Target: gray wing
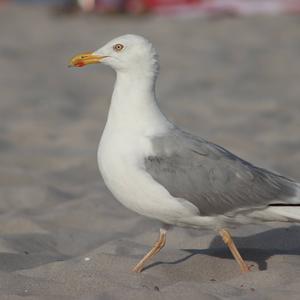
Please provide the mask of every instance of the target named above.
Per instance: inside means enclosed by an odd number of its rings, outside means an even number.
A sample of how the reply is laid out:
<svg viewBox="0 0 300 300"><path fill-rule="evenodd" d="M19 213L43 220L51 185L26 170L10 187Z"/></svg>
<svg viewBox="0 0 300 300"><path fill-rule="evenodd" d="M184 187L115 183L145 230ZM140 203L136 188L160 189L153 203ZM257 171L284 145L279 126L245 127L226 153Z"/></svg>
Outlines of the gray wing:
<svg viewBox="0 0 300 300"><path fill-rule="evenodd" d="M254 207L261 208L274 203L287 203L288 199L296 195L296 183L289 179L261 168L256 167L249 163L239 158L225 149L217 145L195 137L178 129L172 129L167 135L153 138L152 143L155 155L146 157L145 162L146 171L158 182L166 188L172 196L186 199L198 207L201 215L213 215L229 213L241 209Z"/></svg>

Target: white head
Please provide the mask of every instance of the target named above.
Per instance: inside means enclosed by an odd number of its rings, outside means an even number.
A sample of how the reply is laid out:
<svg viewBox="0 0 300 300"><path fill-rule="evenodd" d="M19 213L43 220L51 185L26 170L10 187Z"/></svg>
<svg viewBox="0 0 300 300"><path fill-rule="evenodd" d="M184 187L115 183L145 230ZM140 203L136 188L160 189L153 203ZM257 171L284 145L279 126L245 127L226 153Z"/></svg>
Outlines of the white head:
<svg viewBox="0 0 300 300"><path fill-rule="evenodd" d="M93 52L85 53L74 56L70 62L70 66L82 67L88 64L102 63L111 67L117 72L136 72L151 73L154 75L158 72L159 66L157 52L149 41L142 36L127 34L114 39L99 49Z"/></svg>

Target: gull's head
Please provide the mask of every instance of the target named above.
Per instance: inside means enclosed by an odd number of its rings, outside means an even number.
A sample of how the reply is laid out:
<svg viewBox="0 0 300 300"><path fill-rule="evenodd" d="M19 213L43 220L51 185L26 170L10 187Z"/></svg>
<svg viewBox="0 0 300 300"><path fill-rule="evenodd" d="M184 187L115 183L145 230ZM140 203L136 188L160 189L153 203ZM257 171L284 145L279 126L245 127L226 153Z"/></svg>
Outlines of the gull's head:
<svg viewBox="0 0 300 300"><path fill-rule="evenodd" d="M76 67L81 67L90 64L102 63L111 67L118 72L125 72L142 70L156 73L158 70L158 59L157 52L149 41L142 36L127 34L114 39L99 49L93 52L88 52L76 55L71 60L69 66Z"/></svg>

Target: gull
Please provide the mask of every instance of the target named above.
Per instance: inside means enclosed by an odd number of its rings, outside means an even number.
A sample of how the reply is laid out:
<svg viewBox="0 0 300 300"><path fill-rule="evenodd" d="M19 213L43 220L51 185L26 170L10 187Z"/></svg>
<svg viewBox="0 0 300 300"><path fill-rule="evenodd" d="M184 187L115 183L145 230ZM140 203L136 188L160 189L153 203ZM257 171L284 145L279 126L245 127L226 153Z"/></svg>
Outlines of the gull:
<svg viewBox="0 0 300 300"><path fill-rule="evenodd" d="M157 52L151 43L142 36L127 34L114 39L96 51L76 55L71 60L69 66L78 67L99 63L110 66L117 73L106 125L99 144L97 161L105 183L116 199L128 208L144 216L158 220L162 223L158 239L152 248L138 263L132 270L136 272L142 272L146 262L163 248L166 242L167 229L173 226L179 226L199 229L203 228L214 230L219 233L243 272L248 272L250 268L243 259L233 241L229 229L241 225L274 221L287 222L300 222L300 184L286 177L254 165L242 159L220 146L182 130L168 120L158 107L155 86L159 70L159 65Z"/></svg>

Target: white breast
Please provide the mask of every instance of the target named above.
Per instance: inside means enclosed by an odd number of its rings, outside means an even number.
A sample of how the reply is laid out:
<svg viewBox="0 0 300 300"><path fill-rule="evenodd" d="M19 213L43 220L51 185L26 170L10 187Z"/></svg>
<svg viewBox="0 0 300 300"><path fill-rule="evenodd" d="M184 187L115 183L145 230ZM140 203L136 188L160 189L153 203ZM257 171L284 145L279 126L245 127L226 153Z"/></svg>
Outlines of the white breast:
<svg viewBox="0 0 300 300"><path fill-rule="evenodd" d="M114 134L105 130L101 139L98 151L98 164L104 180L107 186L113 194L123 205L140 214L166 222L176 224L177 220L187 216L195 215L195 210L179 199L173 198L164 187L157 183L144 169L144 157L152 153L151 141L145 137L131 135L118 134Z"/></svg>

